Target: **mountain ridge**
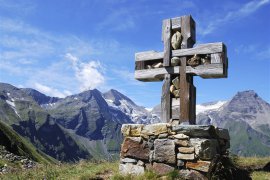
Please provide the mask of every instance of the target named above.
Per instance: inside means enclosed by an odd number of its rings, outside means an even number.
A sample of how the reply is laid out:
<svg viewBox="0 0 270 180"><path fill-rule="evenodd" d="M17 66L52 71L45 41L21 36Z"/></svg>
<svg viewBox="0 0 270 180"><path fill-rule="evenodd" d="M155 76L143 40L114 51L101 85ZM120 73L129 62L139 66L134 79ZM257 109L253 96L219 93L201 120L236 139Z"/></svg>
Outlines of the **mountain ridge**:
<svg viewBox="0 0 270 180"><path fill-rule="evenodd" d="M62 98L56 98L45 95L35 90L27 88L17 88L8 84L0 83L0 118L22 136L26 138L40 150L61 161L76 161L83 158L112 159L118 155L123 138L120 130L122 124L129 123L143 123L147 124L160 122L160 105L156 106L150 111L141 106L136 105L131 99L116 90L112 89L102 94L98 89L89 90ZM231 143L233 153L246 156L255 154L264 155L269 155L268 151L270 146L270 122L268 114L270 113L270 105L262 99L253 91L244 91L236 94L231 100L206 103L197 106L201 106L201 110L197 116L197 124L210 124L229 129L232 138ZM237 137L237 132L242 135ZM69 153L71 148L73 153ZM47 136L48 132L51 136ZM250 143L254 143L251 147Z"/></svg>

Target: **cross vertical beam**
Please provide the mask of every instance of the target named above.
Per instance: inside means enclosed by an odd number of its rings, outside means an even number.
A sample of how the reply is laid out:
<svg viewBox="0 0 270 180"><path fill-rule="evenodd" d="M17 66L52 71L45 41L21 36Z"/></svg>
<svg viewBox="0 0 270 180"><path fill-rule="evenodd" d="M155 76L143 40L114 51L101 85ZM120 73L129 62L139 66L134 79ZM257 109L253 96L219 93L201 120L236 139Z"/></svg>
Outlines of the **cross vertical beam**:
<svg viewBox="0 0 270 180"><path fill-rule="evenodd" d="M162 119L167 121L168 123L171 117L171 96L169 88L172 79L170 74L166 74L164 77L164 80L162 88L161 107L162 108L161 115ZM163 33L162 31L163 37L164 49L163 66L166 67L170 66L171 52L171 30L172 26L171 23L171 19L167 19L163 20Z"/></svg>
<svg viewBox="0 0 270 180"><path fill-rule="evenodd" d="M187 121L191 124L195 124L196 122L196 105L195 98L196 90L193 84L193 77L191 74L187 74L186 71L187 57L181 57L180 60L180 64L179 69L180 75L179 79L180 87L180 110L179 123ZM182 16L181 19L181 33L183 37L183 40L181 45L181 49L192 48L195 43L195 23L191 16Z"/></svg>

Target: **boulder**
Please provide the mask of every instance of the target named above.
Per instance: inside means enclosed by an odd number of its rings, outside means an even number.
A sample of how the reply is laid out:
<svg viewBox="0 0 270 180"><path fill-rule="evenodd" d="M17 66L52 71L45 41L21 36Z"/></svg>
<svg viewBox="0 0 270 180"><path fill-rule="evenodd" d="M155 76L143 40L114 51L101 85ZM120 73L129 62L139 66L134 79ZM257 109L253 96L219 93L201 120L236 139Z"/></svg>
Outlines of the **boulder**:
<svg viewBox="0 0 270 180"><path fill-rule="evenodd" d="M130 164L132 163L128 163L124 164L120 164L119 166L119 170L120 174L126 175L129 174L135 175L139 175L144 173L144 167L138 165Z"/></svg>
<svg viewBox="0 0 270 180"><path fill-rule="evenodd" d="M161 162L169 164L175 164L176 162L175 148L175 144L173 140L167 139L156 139L154 142L154 148L153 161L157 162Z"/></svg>
<svg viewBox="0 0 270 180"><path fill-rule="evenodd" d="M174 131L178 133L181 133L187 135L191 137L195 137L200 138L198 137L211 138L215 138L217 136L216 133L215 127L211 125L175 125L177 126L172 126L172 131Z"/></svg>
<svg viewBox="0 0 270 180"><path fill-rule="evenodd" d="M145 125L142 130L141 133L142 137L143 136L158 135L164 133L168 133L168 127L170 127L170 124L166 123L156 123L158 124L153 124Z"/></svg>
<svg viewBox="0 0 270 180"><path fill-rule="evenodd" d="M141 140L140 142L138 139L139 138L135 138L127 137L129 138L125 138L121 148L121 155L122 159L123 157L136 158L134 159L148 160L149 158L149 156L150 150L146 142Z"/></svg>
<svg viewBox="0 0 270 180"><path fill-rule="evenodd" d="M141 132L142 129L144 125L142 124L123 124L121 128L121 131L124 136L132 136L137 137L135 136L140 136Z"/></svg>
<svg viewBox="0 0 270 180"><path fill-rule="evenodd" d="M158 163L154 162L152 168L152 170L158 174L159 175L164 175L174 170L174 167L171 166L163 163Z"/></svg>
<svg viewBox="0 0 270 180"><path fill-rule="evenodd" d="M209 139L195 138L191 138L190 141L190 145L194 147L195 149L195 153L200 159L205 160L210 160L214 158L219 152L219 147L218 143L216 139Z"/></svg>

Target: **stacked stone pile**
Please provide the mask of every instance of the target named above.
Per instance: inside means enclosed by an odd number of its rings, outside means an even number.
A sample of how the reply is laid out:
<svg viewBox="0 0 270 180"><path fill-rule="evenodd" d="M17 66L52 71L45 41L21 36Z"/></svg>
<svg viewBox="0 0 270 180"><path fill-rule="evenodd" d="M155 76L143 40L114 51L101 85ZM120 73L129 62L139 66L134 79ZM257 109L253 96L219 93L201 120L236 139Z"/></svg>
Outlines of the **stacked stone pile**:
<svg viewBox="0 0 270 180"><path fill-rule="evenodd" d="M145 172L145 170L151 170L161 175L165 174L176 169L185 176L188 174L199 174L199 176L207 176L211 169L215 164L218 157L227 155L229 146L229 132L225 129L216 128L213 126L187 125L172 125L168 123L160 123L158 124L145 125L139 124L124 124L121 129L124 136L125 137L121 148L120 173L125 174L133 174L137 175Z"/></svg>

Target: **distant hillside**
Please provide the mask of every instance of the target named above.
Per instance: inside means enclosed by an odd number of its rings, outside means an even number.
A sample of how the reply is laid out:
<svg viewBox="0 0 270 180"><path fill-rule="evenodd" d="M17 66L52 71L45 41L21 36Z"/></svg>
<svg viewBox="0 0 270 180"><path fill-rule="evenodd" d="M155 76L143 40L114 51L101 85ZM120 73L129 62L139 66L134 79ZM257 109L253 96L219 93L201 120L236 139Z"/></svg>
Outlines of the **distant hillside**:
<svg viewBox="0 0 270 180"><path fill-rule="evenodd" d="M270 156L270 105L258 96L258 94L253 91L242 91L244 92L239 92L229 101L225 103L218 108L210 109L200 113L197 116L197 124L211 124L228 129L230 133L231 139L231 152L243 156L252 156L256 155L261 156Z"/></svg>
<svg viewBox="0 0 270 180"><path fill-rule="evenodd" d="M48 156L35 148L32 144L28 142L23 138L19 135L13 130L2 122L0 120L0 136L1 142L0 140L0 145L5 146L7 150L15 154L20 156L24 156L29 158L37 162L45 163L49 163L56 162L54 159Z"/></svg>

